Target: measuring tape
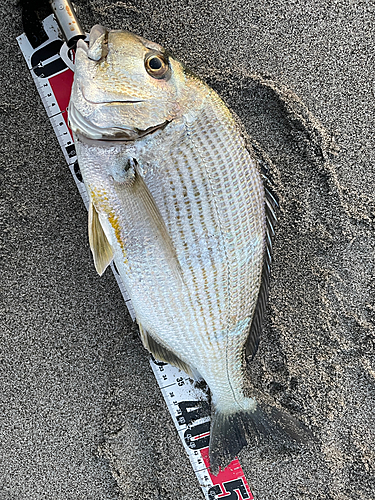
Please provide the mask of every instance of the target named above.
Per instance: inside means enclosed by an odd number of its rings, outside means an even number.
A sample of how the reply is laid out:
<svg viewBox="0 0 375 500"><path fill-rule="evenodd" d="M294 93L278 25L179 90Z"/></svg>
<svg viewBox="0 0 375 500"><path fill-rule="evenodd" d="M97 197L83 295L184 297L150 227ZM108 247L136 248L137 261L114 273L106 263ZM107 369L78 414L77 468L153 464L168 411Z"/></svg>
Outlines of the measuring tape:
<svg viewBox="0 0 375 500"><path fill-rule="evenodd" d="M207 395L186 373L166 363L151 359L150 363L181 440L190 460L206 500L224 499L229 500L251 500L253 497L238 459L234 459L229 465L216 476L210 474L209 463L210 409ZM58 26L52 14L42 21L48 39L35 48L31 44L26 35L22 34L17 40L39 93L79 192L88 210L89 200L80 172L72 134L69 128L67 111L74 74L74 69L69 49L59 36ZM135 313L121 278L113 262L111 267L133 321L135 320Z"/></svg>

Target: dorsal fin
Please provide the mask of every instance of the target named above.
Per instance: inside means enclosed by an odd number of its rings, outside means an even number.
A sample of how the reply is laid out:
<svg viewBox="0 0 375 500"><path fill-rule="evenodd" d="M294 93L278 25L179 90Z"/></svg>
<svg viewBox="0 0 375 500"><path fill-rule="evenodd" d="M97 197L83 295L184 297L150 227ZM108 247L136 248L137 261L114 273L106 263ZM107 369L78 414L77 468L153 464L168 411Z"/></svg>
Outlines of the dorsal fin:
<svg viewBox="0 0 375 500"><path fill-rule="evenodd" d="M256 151L261 169L262 175L264 181L265 199L266 231L264 257L261 279L261 283L259 291L258 297L245 347L245 356L253 359L257 351L262 330L262 326L267 304L270 276L272 256L272 241L275 233L274 229L277 222L276 211L279 205L277 199L272 189L272 184L269 177L269 168L265 160L264 156L259 154L260 152Z"/></svg>

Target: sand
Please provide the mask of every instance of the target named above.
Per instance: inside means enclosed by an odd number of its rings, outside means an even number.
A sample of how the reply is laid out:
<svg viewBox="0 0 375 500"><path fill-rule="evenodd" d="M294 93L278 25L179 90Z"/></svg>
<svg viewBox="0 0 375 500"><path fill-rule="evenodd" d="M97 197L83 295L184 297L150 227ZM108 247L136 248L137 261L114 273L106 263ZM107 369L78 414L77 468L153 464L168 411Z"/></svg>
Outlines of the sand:
<svg viewBox="0 0 375 500"><path fill-rule="evenodd" d="M314 446L287 451L269 446L249 446L240 453L240 460L256 499L371 500L375 495L374 457L375 453L374 272L375 243L374 100L374 6L370 1L244 2L233 0L200 3L195 0L110 2L77 0L83 25L88 30L94 23L129 29L164 45L197 74L210 83L239 115L253 141L257 142L272 162L271 171L281 207L275 241L268 313L259 351L248 368L247 387L260 398L285 409L309 426L317 438ZM86 236L86 212L15 40L23 31L20 11L15 0L7 0L0 5L2 38L0 104L2 263L1 352L0 500L176 500L200 500L203 496L172 423L144 351L111 272L100 278L95 273Z"/></svg>

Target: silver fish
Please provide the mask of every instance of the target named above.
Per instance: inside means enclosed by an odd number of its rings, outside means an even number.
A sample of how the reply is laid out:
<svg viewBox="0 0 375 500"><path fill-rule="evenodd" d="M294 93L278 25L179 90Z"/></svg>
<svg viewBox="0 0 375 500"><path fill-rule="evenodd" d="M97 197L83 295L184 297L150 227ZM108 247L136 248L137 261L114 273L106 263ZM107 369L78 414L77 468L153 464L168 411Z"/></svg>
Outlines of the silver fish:
<svg viewBox="0 0 375 500"><path fill-rule="evenodd" d="M228 464L252 435L278 433L280 422L284 433L298 437L300 424L291 417L279 414L267 415L254 398L244 395L244 353L254 355L257 348L267 293L270 259L270 233L275 220L272 198L264 188L260 172L237 122L218 95L158 45L126 31L109 31L98 25L91 30L89 45L80 40L77 46L75 75L69 110L69 119L74 135L81 172L90 198L89 223L89 238L96 268L101 275L113 258L132 301L144 346L158 359L166 361L207 382L212 395L212 423L210 443L210 462L213 473Z"/></svg>

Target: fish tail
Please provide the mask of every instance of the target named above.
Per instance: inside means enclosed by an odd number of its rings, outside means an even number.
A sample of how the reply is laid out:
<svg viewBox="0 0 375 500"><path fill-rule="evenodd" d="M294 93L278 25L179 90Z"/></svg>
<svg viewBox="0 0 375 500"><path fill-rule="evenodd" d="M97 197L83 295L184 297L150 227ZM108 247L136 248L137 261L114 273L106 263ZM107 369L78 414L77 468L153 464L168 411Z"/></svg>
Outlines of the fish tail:
<svg viewBox="0 0 375 500"><path fill-rule="evenodd" d="M236 404L233 411L221 411L216 407L212 420L209 450L210 464L211 473L215 475L219 474L219 466L222 470L233 460L240 450L250 442L258 442L262 439L267 438L282 440L284 443L292 441L299 443L307 443L312 437L311 431L302 423L284 411L269 407L263 407L254 399L246 398L245 401L251 403L246 405L249 408L245 409Z"/></svg>

